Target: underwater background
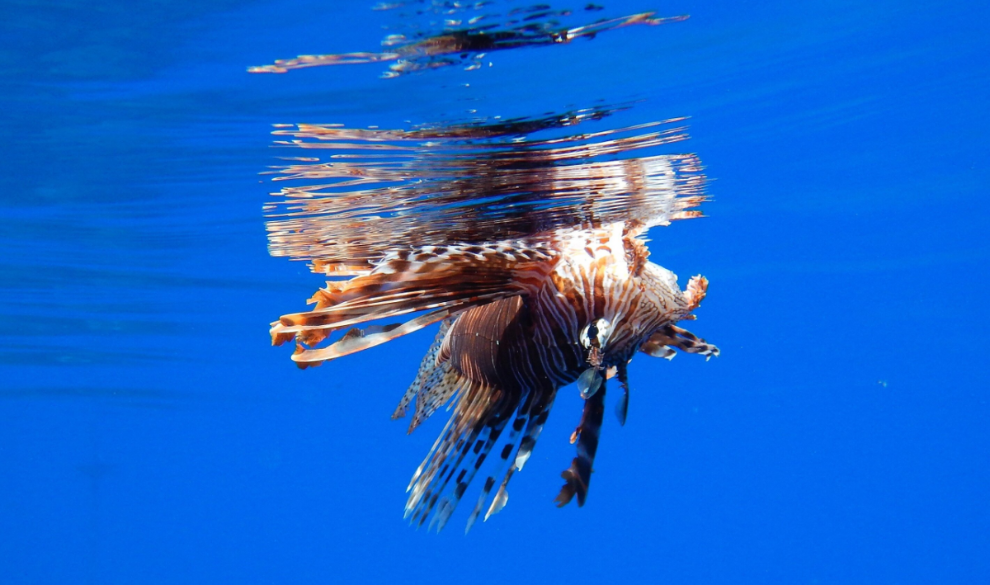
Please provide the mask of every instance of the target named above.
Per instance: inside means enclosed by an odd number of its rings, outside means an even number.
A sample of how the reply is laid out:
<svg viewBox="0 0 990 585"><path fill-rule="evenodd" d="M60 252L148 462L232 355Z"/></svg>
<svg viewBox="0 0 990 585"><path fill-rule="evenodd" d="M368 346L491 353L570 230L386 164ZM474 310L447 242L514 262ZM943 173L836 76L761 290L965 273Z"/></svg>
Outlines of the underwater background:
<svg viewBox="0 0 990 585"><path fill-rule="evenodd" d="M0 2L0 9L0 457L0 583L473 583L602 581L685 583L990 583L990 376L985 362L990 328L987 221L990 57L985 3L961 1L661 2L630 0L564 5L578 23L648 11L691 18L658 26L632 26L562 45L491 52L474 71L460 64L383 79L387 64L370 63L259 75L246 68L301 54L380 51L382 38L397 31L442 31L444 5L413 1L391 8L366 1ZM432 329L311 370L297 370L286 347L271 348L268 324L302 304L325 280L299 263L268 255L263 207L278 189L263 172L277 163L272 124L323 123L390 128L543 115L602 105L630 105L607 120L586 122L589 132L689 115L690 140L656 152L697 152L709 179L705 218L650 230L652 259L681 277L702 273L712 282L694 330L722 348L718 359L633 360L629 421L621 428L608 411L587 505L553 506L581 402L575 387L564 387L526 470L515 478L506 509L464 536L459 521L438 536L403 522L404 487L445 423L441 412L411 435L390 416L432 339ZM480 8L501 15L530 4L501 0Z"/></svg>

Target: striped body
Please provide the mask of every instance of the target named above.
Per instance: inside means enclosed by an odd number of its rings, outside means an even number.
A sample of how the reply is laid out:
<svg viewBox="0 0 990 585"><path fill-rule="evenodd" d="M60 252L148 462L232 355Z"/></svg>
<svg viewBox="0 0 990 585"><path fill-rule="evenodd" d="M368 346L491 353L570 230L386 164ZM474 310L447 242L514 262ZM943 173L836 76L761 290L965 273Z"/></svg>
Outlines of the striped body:
<svg viewBox="0 0 990 585"><path fill-rule="evenodd" d="M471 336L470 342L454 343L455 368L475 381L489 383L505 389L551 391L573 382L588 366L587 349L580 344L580 333L588 324L603 319L613 325L606 340L606 367L626 363L651 333L666 323L679 320L689 312L689 303L676 287L676 276L645 259L645 250L636 239L623 239L621 224L610 230L596 230L590 234L583 232L558 241L561 249L549 275L535 274L532 281L521 280L519 284L527 289L522 294L467 311L458 318L450 334L452 341Z"/></svg>

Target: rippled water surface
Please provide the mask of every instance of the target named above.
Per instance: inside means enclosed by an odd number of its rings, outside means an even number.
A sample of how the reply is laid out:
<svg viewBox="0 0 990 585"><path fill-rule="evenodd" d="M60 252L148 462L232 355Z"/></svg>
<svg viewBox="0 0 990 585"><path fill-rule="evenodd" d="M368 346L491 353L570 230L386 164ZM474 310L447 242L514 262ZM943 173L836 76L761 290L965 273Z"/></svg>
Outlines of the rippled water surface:
<svg viewBox="0 0 990 585"><path fill-rule="evenodd" d="M0 578L2 583L88 583L565 582L577 580L683 583L983 583L990 580L990 409L986 366L990 245L985 235L990 44L985 37L986 8L977 2L584 2L539 6L518 0L466 3L424 1L39 3L0 0L0 195L4 217L0 238ZM514 480L510 505L465 537L455 528L434 536L403 522L404 487L443 426L443 412L411 435L390 417L433 337L426 330L313 369L296 369L286 347L271 347L269 323L295 310L326 280L298 260L365 262L385 245L496 229L502 234L639 213L665 220L649 231L651 258L686 279L700 272L712 282L695 327L723 350L717 360L636 358L628 423L606 420L586 506L553 507L582 403L574 386L563 389L529 465ZM345 258L314 255L313 245L330 239Z"/></svg>

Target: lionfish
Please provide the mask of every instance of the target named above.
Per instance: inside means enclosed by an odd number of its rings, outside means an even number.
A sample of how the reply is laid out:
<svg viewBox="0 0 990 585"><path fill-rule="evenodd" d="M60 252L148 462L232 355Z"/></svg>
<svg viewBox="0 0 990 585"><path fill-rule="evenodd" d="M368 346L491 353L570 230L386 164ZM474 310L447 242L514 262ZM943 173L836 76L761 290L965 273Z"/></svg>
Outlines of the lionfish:
<svg viewBox="0 0 990 585"><path fill-rule="evenodd" d="M409 433L447 402L454 413L409 484L405 515L413 523L442 529L487 459L496 459L466 522L468 531L483 512L485 520L506 506L508 482L528 461L560 389L575 382L585 406L571 439L577 449L555 502L585 504L602 426L606 388L615 379L622 393L616 410L621 424L626 421L629 391L628 364L637 352L670 359L676 350L711 357L720 350L677 324L692 319L709 286L704 276L693 276L682 291L674 273L650 261L645 236L650 228L702 215L697 208L706 198L701 164L692 153L621 158L626 152L668 144L687 138L679 119L566 136L559 129L605 118L617 110L595 108L535 119L503 120L402 130L352 129L337 125L280 125L275 144L318 156L297 156L271 171L275 181L289 181L268 209L270 254L309 261L313 270L332 279L309 300L313 309L283 316L270 327L274 345L295 341L294 362L304 368L362 351L435 324L440 328L392 418L412 413Z"/></svg>

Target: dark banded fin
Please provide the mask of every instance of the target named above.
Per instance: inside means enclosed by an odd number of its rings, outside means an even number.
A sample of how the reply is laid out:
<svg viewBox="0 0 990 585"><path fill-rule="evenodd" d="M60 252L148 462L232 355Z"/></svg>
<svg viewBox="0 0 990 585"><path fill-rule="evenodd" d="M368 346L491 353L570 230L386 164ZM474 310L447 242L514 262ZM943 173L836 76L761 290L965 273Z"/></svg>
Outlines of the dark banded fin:
<svg viewBox="0 0 990 585"><path fill-rule="evenodd" d="M508 419L503 419L499 421L487 422L473 440L466 442L457 463L443 480L442 484L434 488L435 493L441 493L446 489L446 485L453 479L454 487L450 494L440 499L429 528L435 527L438 533L442 530L453 513L475 475L498 440ZM473 451L474 457L464 464L464 457ZM427 508L424 512L424 519L430 512Z"/></svg>
<svg viewBox="0 0 990 585"><path fill-rule="evenodd" d="M530 457L547 419L556 394L533 393L528 396L513 422L508 439L501 452L498 465L486 479L479 497L466 525L465 533L468 533L480 515L496 483L496 479L508 464L509 468L499 485L499 489L485 515L484 520L501 510L507 502L507 485L513 474L523 468ZM516 448L515 442L520 431L523 435Z"/></svg>
<svg viewBox="0 0 990 585"><path fill-rule="evenodd" d="M672 324L668 324L652 335L641 347L641 351L656 356L656 348L675 348L685 352L703 355L708 359L713 356L718 357L720 353L718 347L705 341L686 330ZM673 354L660 356L658 357L672 357Z"/></svg>
<svg viewBox="0 0 990 585"><path fill-rule="evenodd" d="M413 523L419 525L424 523L439 500L440 492L458 468L461 461L484 428L479 422L487 404L486 389L462 379L465 388L460 397L455 412L431 451L415 473L408 489L410 493L406 506L405 515Z"/></svg>
<svg viewBox="0 0 990 585"><path fill-rule="evenodd" d="M499 475L508 463L510 458L515 450L515 442L521 430L525 426L528 416L521 412L516 414L509 431L506 443L502 447L494 472L487 477L485 483L482 487L482 491L475 506L470 515L465 530L465 534L468 533L478 517L496 482L495 478Z"/></svg>
<svg viewBox="0 0 990 585"><path fill-rule="evenodd" d="M441 530L456 507L474 476L498 440L504 428L518 404L517 400L490 386L460 377L458 384L459 398L453 415L431 452L415 474L409 488L410 494L406 507L406 516L413 524L422 525L436 511L430 526ZM452 481L454 485L452 493L445 495L446 488ZM446 362L440 368L449 367Z"/></svg>
<svg viewBox="0 0 990 585"><path fill-rule="evenodd" d="M562 507L570 502L577 495L578 506L583 506L586 498L592 472L594 460L598 445L604 410L604 399L606 383L603 381L601 388L585 401L581 421L575 432L575 436L577 444L577 455L573 460L571 466L560 475L565 481L555 501L558 507Z"/></svg>

